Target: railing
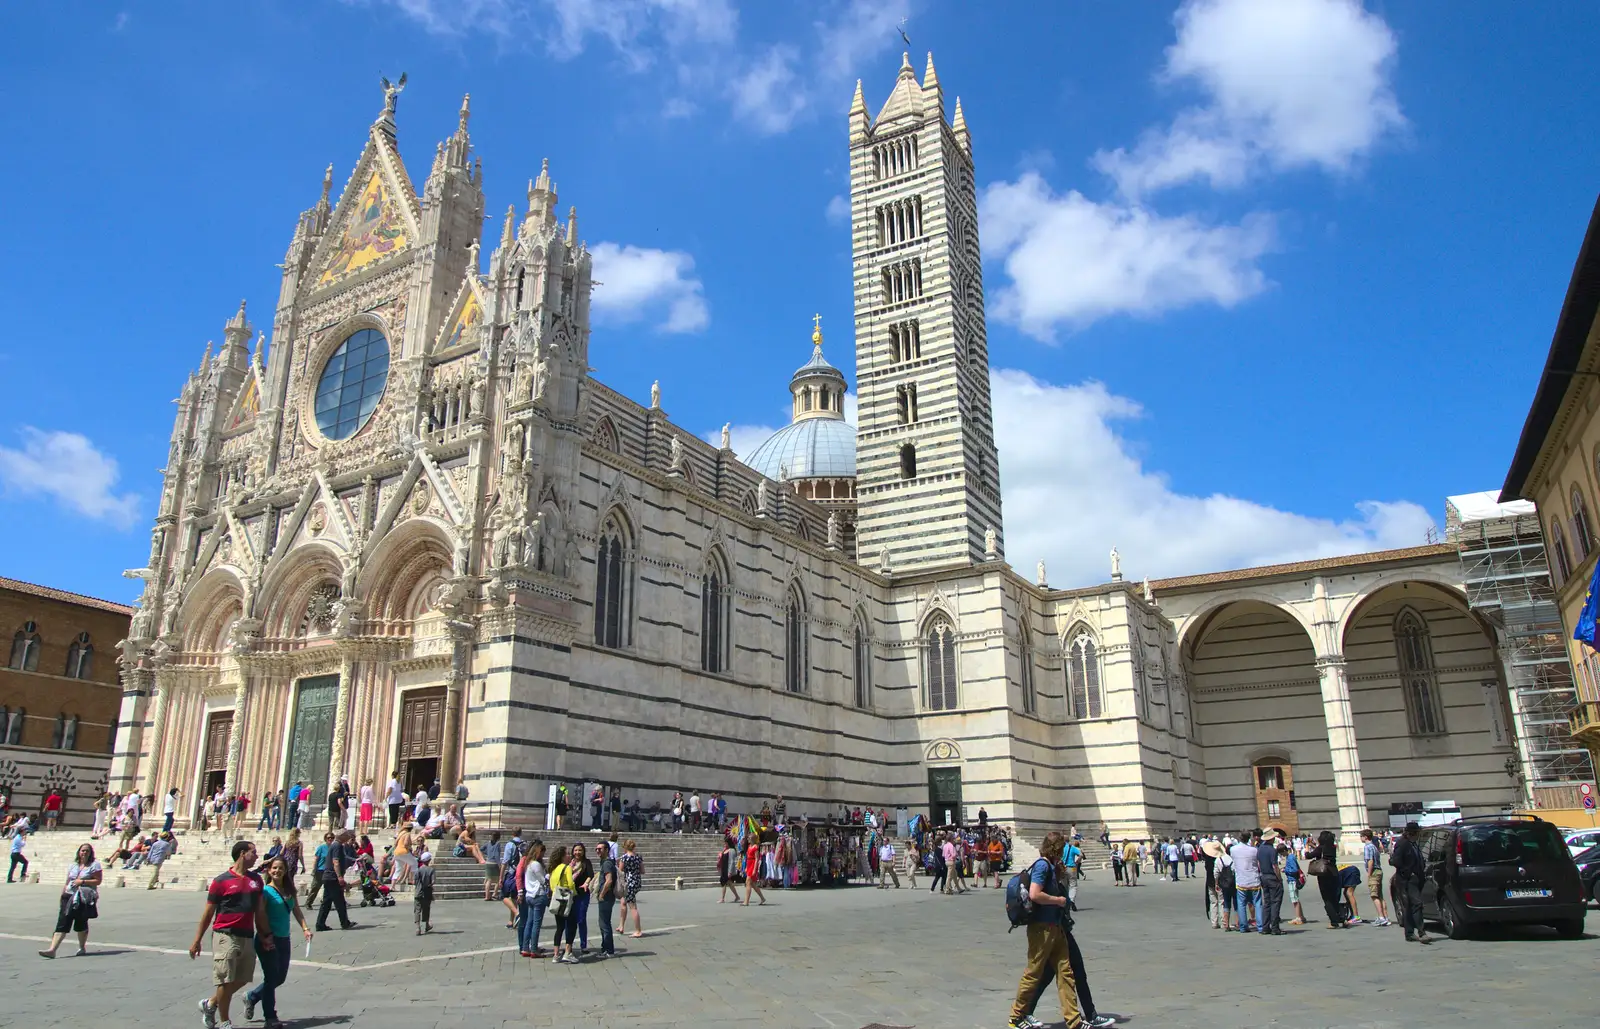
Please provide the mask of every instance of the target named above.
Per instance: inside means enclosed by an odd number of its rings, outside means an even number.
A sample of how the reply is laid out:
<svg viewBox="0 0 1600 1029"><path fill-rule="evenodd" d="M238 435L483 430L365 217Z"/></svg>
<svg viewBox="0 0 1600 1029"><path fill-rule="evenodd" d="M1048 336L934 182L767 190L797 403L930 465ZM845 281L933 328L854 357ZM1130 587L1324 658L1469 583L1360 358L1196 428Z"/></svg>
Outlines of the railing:
<svg viewBox="0 0 1600 1029"><path fill-rule="evenodd" d="M1600 738L1600 702L1592 701L1585 701L1579 703L1569 716L1570 733L1576 739L1583 741L1585 737Z"/></svg>

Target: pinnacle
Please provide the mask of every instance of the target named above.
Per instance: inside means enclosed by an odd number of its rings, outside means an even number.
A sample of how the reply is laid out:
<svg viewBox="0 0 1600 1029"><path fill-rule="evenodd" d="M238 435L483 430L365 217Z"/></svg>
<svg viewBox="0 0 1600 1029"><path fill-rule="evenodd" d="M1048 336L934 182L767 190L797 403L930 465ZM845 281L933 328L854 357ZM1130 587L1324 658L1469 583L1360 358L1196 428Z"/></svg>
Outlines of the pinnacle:
<svg viewBox="0 0 1600 1029"><path fill-rule="evenodd" d="M470 93L464 94L459 114L459 131L464 134L467 130L470 115Z"/></svg>
<svg viewBox="0 0 1600 1029"><path fill-rule="evenodd" d="M935 69L933 56L930 50L927 55L927 60L923 84L924 89L932 89L938 87L938 78Z"/></svg>
<svg viewBox="0 0 1600 1029"><path fill-rule="evenodd" d="M952 129L958 133L965 133L967 128L959 95L955 100L954 114L952 122Z"/></svg>
<svg viewBox="0 0 1600 1029"><path fill-rule="evenodd" d="M334 167L331 162L325 170L322 187L322 194L321 201L325 205L329 199L333 175Z"/></svg>
<svg viewBox="0 0 1600 1029"><path fill-rule="evenodd" d="M859 111L865 114L866 108L863 91L862 80L858 78L850 111L853 114Z"/></svg>
<svg viewBox="0 0 1600 1029"><path fill-rule="evenodd" d="M908 52L903 52L902 59L902 65L899 73L900 77L915 77L915 72L910 60Z"/></svg>

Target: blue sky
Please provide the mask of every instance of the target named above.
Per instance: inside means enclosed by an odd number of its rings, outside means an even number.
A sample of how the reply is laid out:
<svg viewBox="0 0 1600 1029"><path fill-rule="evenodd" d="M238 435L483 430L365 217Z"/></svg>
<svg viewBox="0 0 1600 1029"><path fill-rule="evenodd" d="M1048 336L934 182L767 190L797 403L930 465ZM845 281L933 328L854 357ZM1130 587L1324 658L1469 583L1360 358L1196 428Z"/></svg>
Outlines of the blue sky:
<svg viewBox="0 0 1600 1029"><path fill-rule="evenodd" d="M673 419L702 435L733 421L743 447L786 418L788 374L807 357L812 312L822 312L829 357L852 373L849 236L836 201L847 191L845 115L857 77L874 112L895 80L903 18L919 74L931 49L948 99L959 94L975 141L1009 559L1021 569L1047 559L1055 586L1100 580L1114 543L1129 574L1156 576L1419 542L1448 494L1498 486L1516 440L1595 194L1600 115L1591 50L1600 15L1591 5L1355 5L1337 0L1215 0L1177 5L878 3L737 6L717 0L378 0L322 4L9 5L0 14L0 191L0 295L10 316L0 335L0 365L10 402L0 416L0 521L10 545L0 574L124 600L137 592L119 573L143 562L177 391L242 297L257 327L270 328L280 262L300 210L314 203L328 162L342 185L380 106L379 74L411 76L399 107L400 149L418 183L468 90L489 193L490 239L544 156L600 262L592 361L600 378L642 400L656 378Z"/></svg>

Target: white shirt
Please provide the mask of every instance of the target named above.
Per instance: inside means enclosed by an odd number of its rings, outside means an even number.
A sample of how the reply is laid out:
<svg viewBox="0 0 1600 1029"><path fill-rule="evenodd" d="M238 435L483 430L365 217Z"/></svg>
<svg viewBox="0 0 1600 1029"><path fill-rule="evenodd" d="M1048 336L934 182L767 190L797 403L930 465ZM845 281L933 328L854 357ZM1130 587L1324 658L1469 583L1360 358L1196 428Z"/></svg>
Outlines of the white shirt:
<svg viewBox="0 0 1600 1029"><path fill-rule="evenodd" d="M373 787L369 784L363 784L359 789L359 801L364 804L369 804L373 803L374 793Z"/></svg>
<svg viewBox="0 0 1600 1029"><path fill-rule="evenodd" d="M140 808L141 800L140 795L136 790L128 794L124 801L124 810L129 811L135 811Z"/></svg>
<svg viewBox="0 0 1600 1029"><path fill-rule="evenodd" d="M397 779L391 778L386 785L387 797L387 803L394 804L400 804L404 801L403 791Z"/></svg>
<svg viewBox="0 0 1600 1029"><path fill-rule="evenodd" d="M524 892L530 897L538 896L546 891L548 882L548 874L541 861L529 860L526 865L524 873Z"/></svg>
<svg viewBox="0 0 1600 1029"><path fill-rule="evenodd" d="M880 861L891 863L895 860L895 851L892 844L886 843L880 847L879 852Z"/></svg>
<svg viewBox="0 0 1600 1029"><path fill-rule="evenodd" d="M426 787L420 787L414 799L414 805L415 811L419 812L423 809L428 806L429 799Z"/></svg>
<svg viewBox="0 0 1600 1029"><path fill-rule="evenodd" d="M697 792L690 797L690 808L691 812L698 813L701 809L701 801Z"/></svg>
<svg viewBox="0 0 1600 1029"><path fill-rule="evenodd" d="M174 794L168 793L165 798L163 812L165 814L175 814L176 798Z"/></svg>

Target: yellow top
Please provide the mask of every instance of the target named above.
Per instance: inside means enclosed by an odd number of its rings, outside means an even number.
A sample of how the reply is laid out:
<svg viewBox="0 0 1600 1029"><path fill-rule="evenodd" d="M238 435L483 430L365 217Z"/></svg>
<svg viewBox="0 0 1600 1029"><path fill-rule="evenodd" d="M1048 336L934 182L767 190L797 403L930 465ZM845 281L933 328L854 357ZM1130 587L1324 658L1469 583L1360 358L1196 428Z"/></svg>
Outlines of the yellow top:
<svg viewBox="0 0 1600 1029"><path fill-rule="evenodd" d="M552 870L550 877L550 886L552 890L562 887L573 890L575 886L570 865L563 863Z"/></svg>

